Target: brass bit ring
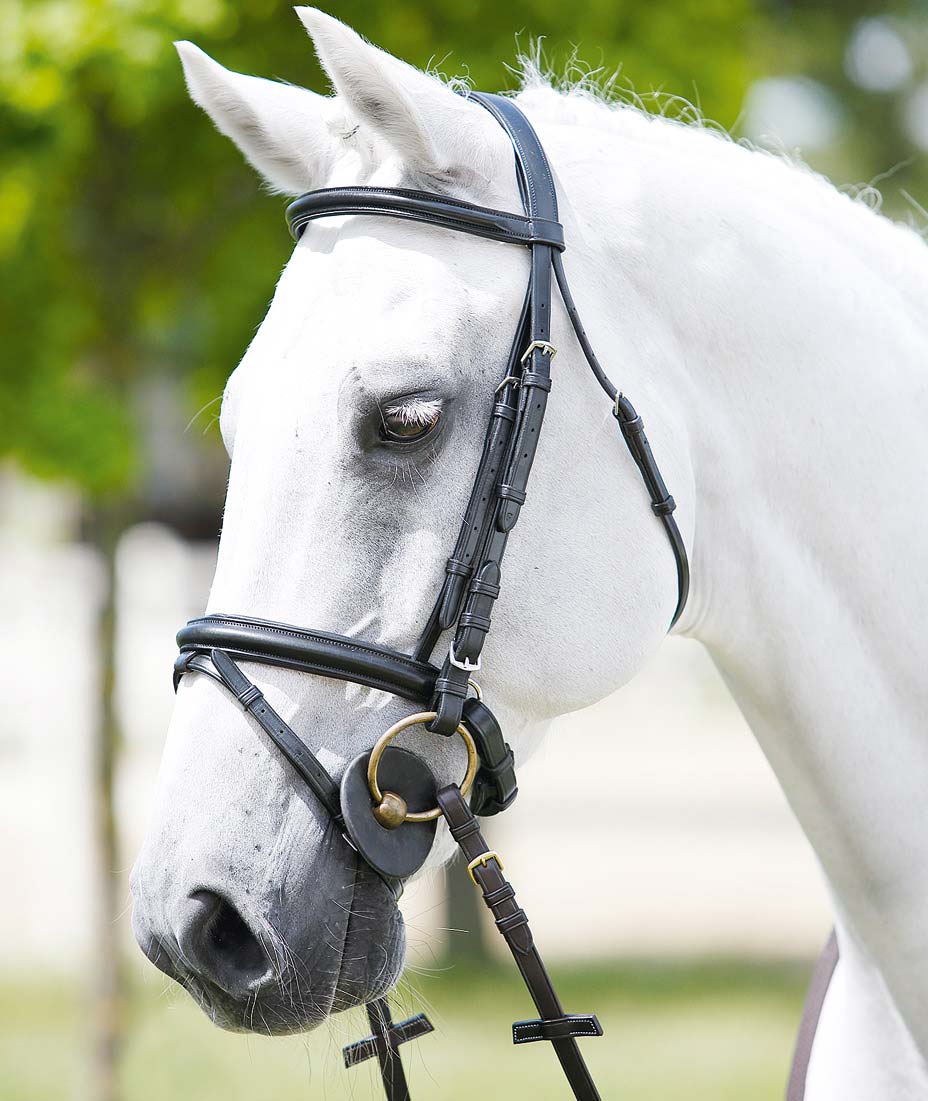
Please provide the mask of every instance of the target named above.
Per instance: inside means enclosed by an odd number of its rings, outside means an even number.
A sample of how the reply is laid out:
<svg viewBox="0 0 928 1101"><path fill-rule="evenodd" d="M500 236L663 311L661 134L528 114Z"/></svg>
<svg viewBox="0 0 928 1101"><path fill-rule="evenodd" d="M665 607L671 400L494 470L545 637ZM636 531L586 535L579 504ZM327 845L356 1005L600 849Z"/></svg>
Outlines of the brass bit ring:
<svg viewBox="0 0 928 1101"><path fill-rule="evenodd" d="M437 717L437 711L413 713L392 725L376 742L371 752L367 768L367 779L374 806L375 818L378 810L384 806L385 800L390 803L397 798L395 793L381 791L377 777L377 769L384 751L393 739L402 732L411 726L430 723ZM472 787L478 767L478 755L473 738L462 722L455 731L464 742L467 752L467 770L463 781L460 786L461 796L466 796ZM402 821L423 823L438 819L442 812L438 806L430 810L415 812L406 811Z"/></svg>

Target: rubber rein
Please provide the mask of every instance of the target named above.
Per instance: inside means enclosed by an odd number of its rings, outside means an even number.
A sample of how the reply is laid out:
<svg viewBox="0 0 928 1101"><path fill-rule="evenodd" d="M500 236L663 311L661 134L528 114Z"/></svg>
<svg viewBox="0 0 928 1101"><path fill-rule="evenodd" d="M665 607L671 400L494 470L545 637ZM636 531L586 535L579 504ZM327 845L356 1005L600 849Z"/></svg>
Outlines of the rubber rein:
<svg viewBox="0 0 928 1101"><path fill-rule="evenodd" d="M371 215L412 220L529 249L530 273L511 348L496 388L473 487L437 599L411 656L355 638L233 615L211 615L190 621L179 633L174 685L193 671L209 676L239 701L321 803L353 849L395 890L427 860L441 816L463 852L469 872L510 949L536 1007L539 1017L513 1024L513 1043L551 1042L577 1101L599 1099L576 1038L603 1034L593 1014L565 1014L533 940L528 921L504 875L501 857L485 843L476 818L498 813L510 806L517 792L513 753L473 681L502 581L502 565L509 537L522 510L552 382L551 367L556 351L550 330L553 280L557 285L576 337L594 375L611 402L613 415L650 495L652 509L667 535L677 568L678 596L671 627L683 611L689 587L688 555L673 515L676 503L664 484L636 410L605 374L584 332L560 259L565 247L554 182L544 151L528 120L511 99L471 92L467 97L488 111L511 139L523 213L485 208L432 193L396 188L347 187L315 190L299 197L286 210L292 235L298 240L311 221L329 216ZM390 693L415 705L416 711L393 726L336 781L242 671L239 662L255 662L348 681ZM396 1025L385 997L367 1006L372 1035L344 1049L346 1067L377 1057L388 1101L407 1101L409 1093L398 1050L401 1043L433 1029L423 1014ZM405 728L424 723L437 736L460 736L469 754L463 783L439 789L423 758L390 744ZM438 640L449 631L452 639L439 666L430 661Z"/></svg>

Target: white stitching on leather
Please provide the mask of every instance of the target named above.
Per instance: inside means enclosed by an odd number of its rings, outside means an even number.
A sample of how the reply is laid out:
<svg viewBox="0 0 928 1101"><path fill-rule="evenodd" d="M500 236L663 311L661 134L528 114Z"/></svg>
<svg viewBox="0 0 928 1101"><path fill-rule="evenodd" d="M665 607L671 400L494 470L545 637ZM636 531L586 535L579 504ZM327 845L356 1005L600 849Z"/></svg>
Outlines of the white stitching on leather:
<svg viewBox="0 0 928 1101"><path fill-rule="evenodd" d="M352 643L333 637L321 632L303 631L296 629L289 629L278 625L259 623L258 629L297 639L320 639L327 643L364 654L377 655L385 651L395 660L416 672L431 671L431 667L424 663L420 663L388 647L378 648L373 645L367 645L362 642ZM193 623L204 624L208 628L211 624L220 623L230 626L240 626L250 629L256 625L246 619L219 615L202 617ZM204 647L199 644L189 647L196 652L202 652ZM236 651L253 653L257 651L246 651L243 647L235 646ZM223 649L221 643L208 648ZM315 664L307 660L306 664Z"/></svg>
<svg viewBox="0 0 928 1101"><path fill-rule="evenodd" d="M544 1021L540 1022L528 1022L513 1024L513 1032L516 1042L525 1042L521 1035L526 1035L532 1039L548 1040L543 1033L543 1025L549 1022ZM569 1036L594 1036L599 1035L592 1021L575 1021L573 1027L564 1035Z"/></svg>

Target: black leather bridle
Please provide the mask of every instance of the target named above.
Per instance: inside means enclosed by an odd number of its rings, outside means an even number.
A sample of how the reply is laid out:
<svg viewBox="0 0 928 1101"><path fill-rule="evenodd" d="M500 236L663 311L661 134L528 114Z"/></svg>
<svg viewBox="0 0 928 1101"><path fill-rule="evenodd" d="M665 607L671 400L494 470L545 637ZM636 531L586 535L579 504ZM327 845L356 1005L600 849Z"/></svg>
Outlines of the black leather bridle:
<svg viewBox="0 0 928 1101"><path fill-rule="evenodd" d="M650 495L652 509L666 531L678 570L678 600L671 627L683 611L690 583L686 550L673 514L676 504L667 490L634 407L606 376L584 332L561 262L565 245L551 170L534 129L512 100L482 93L467 94L503 127L512 144L524 214L493 210L432 193L396 188L347 187L315 190L300 197L286 209L291 232L297 241L311 220L328 216L362 214L413 220L530 249L531 271L515 334L493 403L474 483L440 591L412 656L354 638L233 615L210 615L192 620L179 633L174 686L191 671L209 676L237 698L303 780L360 855L394 889L421 866L431 849L437 817L444 816L520 969L541 1016L513 1025L514 1043L550 1040L578 1100L591 1101L599 1097L576 1043L577 1036L602 1034L595 1015L565 1015L534 945L528 922L502 872L502 862L483 840L475 816L496 814L510 805L517 792L513 756L490 709L470 692L500 588L505 549L524 502L551 386L551 364L556 350L551 340L552 271L580 346L598 382L612 403L613 414ZM349 681L396 695L423 710L388 731L371 751L350 764L339 784L242 671L241 661L256 662ZM409 1096L397 1051L399 1044L432 1028L423 1016L395 1025L384 997L368 1006L373 1035L345 1049L346 1066L377 1056L389 1101L401 1101ZM422 758L388 744L401 728L422 721L437 735L464 737L476 772L472 787L451 785L439 790ZM440 667L429 661L441 634L455 632Z"/></svg>

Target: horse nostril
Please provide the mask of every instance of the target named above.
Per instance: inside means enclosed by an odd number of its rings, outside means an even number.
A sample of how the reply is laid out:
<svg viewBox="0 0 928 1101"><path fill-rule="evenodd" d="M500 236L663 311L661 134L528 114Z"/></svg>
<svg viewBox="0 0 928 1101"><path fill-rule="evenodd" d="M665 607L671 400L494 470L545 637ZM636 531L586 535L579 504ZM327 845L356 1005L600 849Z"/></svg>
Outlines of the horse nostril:
<svg viewBox="0 0 928 1101"><path fill-rule="evenodd" d="M217 953L236 959L240 965L249 970L262 969L266 966L267 960L260 944L236 909L223 899L217 898L218 904L207 926L206 935L211 946Z"/></svg>
<svg viewBox="0 0 928 1101"><path fill-rule="evenodd" d="M269 957L262 944L233 904L220 895L208 890L199 890L190 895L190 904L179 941L184 960L203 976L234 996L239 996L273 977Z"/></svg>

